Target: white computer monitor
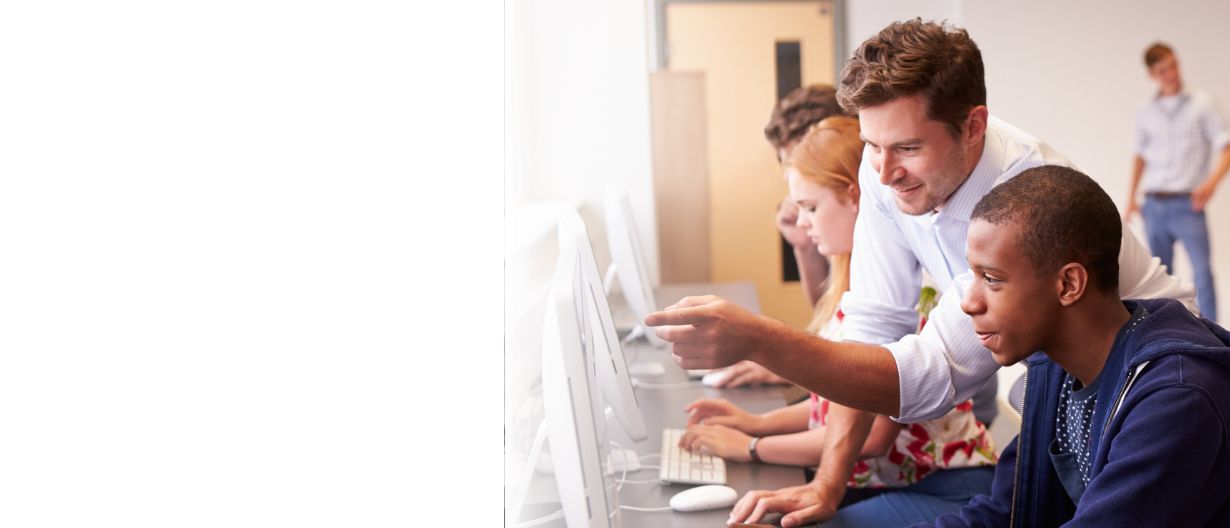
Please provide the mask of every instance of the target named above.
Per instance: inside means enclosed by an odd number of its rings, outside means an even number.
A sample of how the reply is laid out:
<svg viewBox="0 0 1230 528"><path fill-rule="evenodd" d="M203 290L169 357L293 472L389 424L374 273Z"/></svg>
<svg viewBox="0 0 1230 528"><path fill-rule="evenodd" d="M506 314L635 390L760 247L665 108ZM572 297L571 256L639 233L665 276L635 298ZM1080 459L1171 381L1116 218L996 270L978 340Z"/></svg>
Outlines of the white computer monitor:
<svg viewBox="0 0 1230 528"><path fill-rule="evenodd" d="M618 280L625 299L638 321L638 326L651 343L657 346L666 344L650 330L643 327L643 320L650 313L657 310L651 279L632 215L630 204L626 195L614 187L606 187L605 216L609 247L612 259L612 264L608 274L613 272Z"/></svg>
<svg viewBox="0 0 1230 528"><path fill-rule="evenodd" d="M561 249L567 244L575 246L581 270L581 283L585 304L592 322L594 352L593 359L597 362L596 370L603 395L621 426L631 439L637 442L645 440L648 436L643 417L610 309L603 287L603 283L586 227L580 215L572 209L561 214L559 225L559 237Z"/></svg>
<svg viewBox="0 0 1230 528"><path fill-rule="evenodd" d="M594 370L594 353L589 312L585 307L583 271L575 244L561 239L561 252L552 281L544 320L542 366L543 392L552 464L566 523L571 528L619 527L621 521L617 490L614 482L609 482L603 465L608 447L603 408Z"/></svg>

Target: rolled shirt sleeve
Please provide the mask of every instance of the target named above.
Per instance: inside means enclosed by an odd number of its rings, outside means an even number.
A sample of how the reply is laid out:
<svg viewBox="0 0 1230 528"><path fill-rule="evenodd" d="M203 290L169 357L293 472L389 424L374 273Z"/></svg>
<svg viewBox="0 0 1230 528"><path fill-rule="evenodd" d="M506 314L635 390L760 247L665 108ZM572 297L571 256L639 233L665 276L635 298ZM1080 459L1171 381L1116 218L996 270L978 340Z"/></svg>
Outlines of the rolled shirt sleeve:
<svg viewBox="0 0 1230 528"><path fill-rule="evenodd" d="M1228 145L1230 145L1230 132L1228 132L1225 122L1216 105L1209 99L1204 99L1200 122L1202 132L1209 143L1214 152L1218 152L1224 149Z"/></svg>
<svg viewBox="0 0 1230 528"><path fill-rule="evenodd" d="M972 274L967 272L955 278L931 313L927 324L919 334L906 336L897 342L886 345L897 363L901 391L900 414L895 420L904 423L914 423L937 418L950 411L956 403L970 399L999 368L989 350L981 346L973 329L972 319L961 310L960 302L972 279Z"/></svg>

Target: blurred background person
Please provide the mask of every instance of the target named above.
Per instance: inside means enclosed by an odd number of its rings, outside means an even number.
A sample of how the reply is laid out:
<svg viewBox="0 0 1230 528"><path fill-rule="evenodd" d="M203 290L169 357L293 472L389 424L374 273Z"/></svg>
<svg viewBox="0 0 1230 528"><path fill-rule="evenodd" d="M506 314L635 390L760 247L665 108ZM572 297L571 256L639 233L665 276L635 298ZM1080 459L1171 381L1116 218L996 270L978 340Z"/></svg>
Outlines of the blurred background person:
<svg viewBox="0 0 1230 528"><path fill-rule="evenodd" d="M1203 317L1217 321L1216 293L1210 260L1210 246L1205 207L1230 165L1230 134L1212 99L1203 92L1187 89L1183 83L1176 54L1170 46L1159 42L1150 46L1143 55L1149 76L1157 85L1157 92L1140 105L1136 118L1135 151L1125 220L1138 211L1142 215L1150 249L1173 274L1174 243L1180 240L1189 257L1193 270L1199 308ZM1215 151L1220 153L1216 167L1209 171L1210 158ZM1137 194L1142 182L1145 194L1143 206L1137 203Z"/></svg>

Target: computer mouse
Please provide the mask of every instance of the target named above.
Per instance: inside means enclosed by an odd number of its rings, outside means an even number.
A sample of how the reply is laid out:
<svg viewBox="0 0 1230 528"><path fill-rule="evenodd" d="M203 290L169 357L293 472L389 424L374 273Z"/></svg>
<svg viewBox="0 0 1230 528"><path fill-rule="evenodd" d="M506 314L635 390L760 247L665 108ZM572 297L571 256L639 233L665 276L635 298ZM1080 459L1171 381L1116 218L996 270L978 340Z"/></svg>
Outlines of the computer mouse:
<svg viewBox="0 0 1230 528"><path fill-rule="evenodd" d="M733 488L722 485L704 485L679 492L670 499L669 504L675 510L681 512L694 512L729 507L735 504L738 498L738 494Z"/></svg>
<svg viewBox="0 0 1230 528"><path fill-rule="evenodd" d="M725 379L729 374L724 370L720 371L716 371L705 375L702 379L702 384L707 387L715 387Z"/></svg>
<svg viewBox="0 0 1230 528"><path fill-rule="evenodd" d="M684 369L689 379L701 379L706 375L715 372L719 371L721 369Z"/></svg>

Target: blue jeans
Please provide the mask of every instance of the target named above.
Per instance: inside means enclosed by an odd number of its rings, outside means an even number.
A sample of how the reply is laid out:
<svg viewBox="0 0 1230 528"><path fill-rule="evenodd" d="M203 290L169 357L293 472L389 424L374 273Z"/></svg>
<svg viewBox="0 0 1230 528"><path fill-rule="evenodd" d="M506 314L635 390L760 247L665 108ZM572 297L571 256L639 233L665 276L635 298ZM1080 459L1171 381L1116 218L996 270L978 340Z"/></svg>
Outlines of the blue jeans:
<svg viewBox="0 0 1230 528"><path fill-rule="evenodd" d="M1204 212L1193 212L1190 196L1159 197L1149 196L1141 207L1150 249L1173 274L1173 249L1176 241L1181 241L1191 261L1197 296L1196 300L1203 317L1213 321L1217 321L1217 303L1210 261L1210 245L1206 220Z"/></svg>
<svg viewBox="0 0 1230 528"><path fill-rule="evenodd" d="M889 490L870 498L839 509L835 517L819 525L823 528L848 527L886 528L906 526L921 522L933 522L939 515L955 512L969 503L974 496L981 494L990 495L995 466L941 470L910 486Z"/></svg>

